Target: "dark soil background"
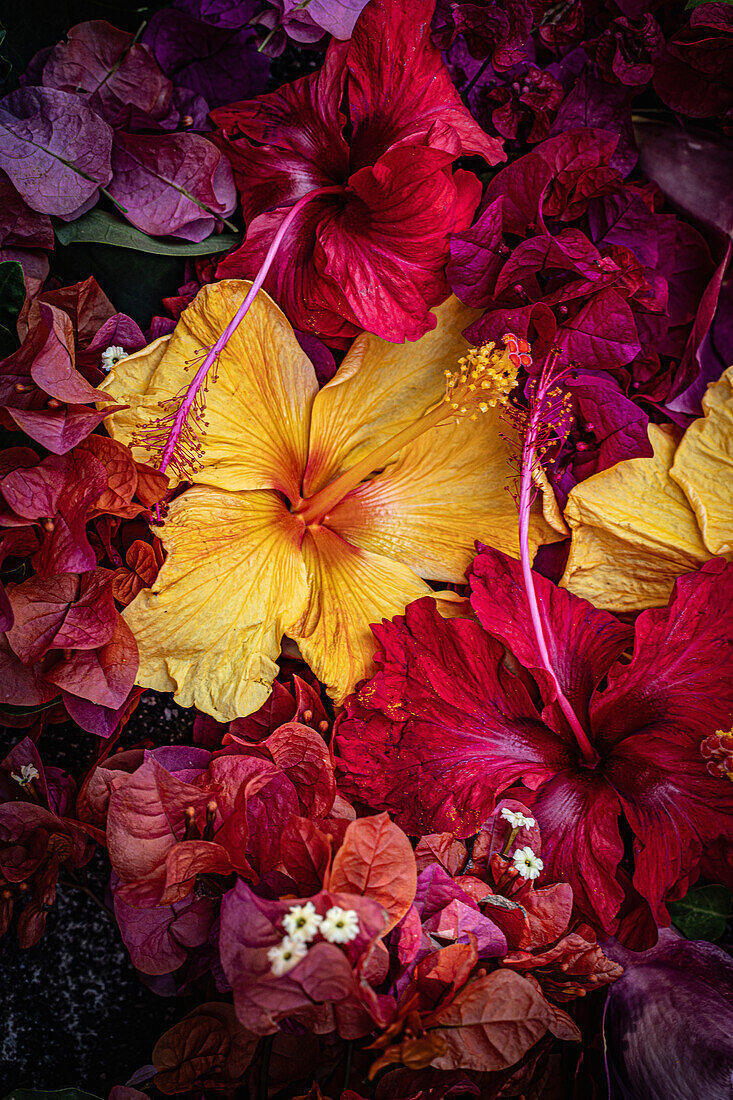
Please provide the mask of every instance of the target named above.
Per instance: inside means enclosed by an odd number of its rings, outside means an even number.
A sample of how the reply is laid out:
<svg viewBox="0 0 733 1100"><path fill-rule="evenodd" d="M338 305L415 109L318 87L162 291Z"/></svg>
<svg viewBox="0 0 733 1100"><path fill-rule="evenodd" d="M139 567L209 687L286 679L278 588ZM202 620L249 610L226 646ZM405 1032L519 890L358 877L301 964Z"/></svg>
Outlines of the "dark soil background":
<svg viewBox="0 0 733 1100"><path fill-rule="evenodd" d="M56 902L49 912L44 938L32 949L20 951L14 924L0 943L0 1098L14 1088L57 1089L73 1086L105 1098L113 1085L124 1084L138 1068L149 1064L155 1040L169 1027L194 1007L195 997L165 998L148 989L132 966L113 919L98 902L77 887L59 884ZM185 260L99 245L58 246L51 256L51 272L63 286L94 276L118 310L128 313L145 329L155 313L162 313L161 299L174 294L184 281ZM134 33L163 3L146 4L130 0L110 4L95 0L36 0L32 3L0 5L0 30L6 30L0 49L0 95L12 91L37 50L57 44L76 23L99 18ZM175 706L169 696L146 693L123 734L124 747L144 741L158 745L191 741L193 713ZM45 728L38 744L44 761L80 776L93 758L96 738L71 723ZM271 88L318 67L321 54L290 48L272 64ZM87 868L78 873L78 881L104 902L110 870L104 853L98 852ZM0 727L0 759L23 735L23 731Z"/></svg>
<svg viewBox="0 0 733 1100"><path fill-rule="evenodd" d="M18 946L14 923L0 945L0 1097L15 1088L57 1089L73 1086L105 1098L113 1085L125 1083L139 1067L149 1064L154 1043L164 1031L194 1007L197 998L164 998L148 990L131 964L114 920L99 903L75 886L65 885L62 869L56 900L48 915L45 935L35 947L22 951ZM193 714L173 704L170 696L151 693L143 695L139 707L124 732L123 746L146 740L161 744L191 741ZM45 728L38 743L44 762L79 775L93 758L95 738L71 723ZM87 867L76 873L78 881L104 902L109 876L109 863L100 850ZM0 758L24 733L0 727Z"/></svg>

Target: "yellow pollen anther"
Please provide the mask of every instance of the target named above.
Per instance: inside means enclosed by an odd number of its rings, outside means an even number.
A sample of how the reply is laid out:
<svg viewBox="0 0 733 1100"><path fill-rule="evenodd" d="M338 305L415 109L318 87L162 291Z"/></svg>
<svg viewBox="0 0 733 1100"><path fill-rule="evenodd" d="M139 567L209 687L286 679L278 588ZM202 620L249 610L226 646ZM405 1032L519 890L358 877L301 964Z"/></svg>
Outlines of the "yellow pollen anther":
<svg viewBox="0 0 733 1100"><path fill-rule="evenodd" d="M500 404L507 405L512 391L517 385L518 366L512 360L510 350L498 349L493 342L477 347L470 348L458 361L457 370L444 370L445 391L443 396L421 416L390 439L386 440L310 498L299 501L292 511L307 525L320 523L341 500L375 470L383 467L386 461L408 444L427 431L451 421L457 424L465 417L473 421L479 420L478 412L484 413Z"/></svg>
<svg viewBox="0 0 733 1100"><path fill-rule="evenodd" d="M499 404L507 404L511 392L517 385L517 368L512 361L507 350L500 350L492 342L478 347L470 348L466 354L458 360L458 371L444 371L446 382L445 399L453 411L458 413L457 419L468 414L471 420L477 420L476 409L485 412ZM477 401L479 395L483 400Z"/></svg>

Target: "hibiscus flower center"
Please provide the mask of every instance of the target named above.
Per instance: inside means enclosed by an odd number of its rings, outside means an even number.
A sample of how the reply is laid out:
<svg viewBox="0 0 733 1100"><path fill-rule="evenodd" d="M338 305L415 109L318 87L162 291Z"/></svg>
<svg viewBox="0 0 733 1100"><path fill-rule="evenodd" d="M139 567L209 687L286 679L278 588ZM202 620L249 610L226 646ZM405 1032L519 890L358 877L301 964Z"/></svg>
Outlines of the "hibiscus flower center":
<svg viewBox="0 0 733 1100"><path fill-rule="evenodd" d="M312 496L294 503L292 510L307 525L324 523L332 509L350 492L377 470L383 469L388 460L425 432L442 424L457 423L464 418L475 421L479 416L499 404L507 405L511 391L517 387L518 358L514 350L499 349L492 343L468 349L466 355L460 359L456 370L445 370L445 393L439 402Z"/></svg>

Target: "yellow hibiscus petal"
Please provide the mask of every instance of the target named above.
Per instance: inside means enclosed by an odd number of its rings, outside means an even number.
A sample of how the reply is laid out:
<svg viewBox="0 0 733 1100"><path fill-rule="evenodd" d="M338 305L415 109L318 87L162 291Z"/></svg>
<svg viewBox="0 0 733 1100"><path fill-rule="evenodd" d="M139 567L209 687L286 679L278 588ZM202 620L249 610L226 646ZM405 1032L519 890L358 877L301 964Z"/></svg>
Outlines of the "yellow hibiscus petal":
<svg viewBox="0 0 733 1100"><path fill-rule="evenodd" d="M599 607L624 612L666 604L676 578L683 573L699 568L710 556L701 538L693 512L684 493L669 475L677 444L677 437L657 426L649 425L649 437L654 449L654 457L627 460L582 482L571 491L564 513L573 533L570 555L561 585Z"/></svg>
<svg viewBox="0 0 733 1100"><path fill-rule="evenodd" d="M693 422L687 430L677 450L670 476L684 491L695 513L706 546L712 555L733 553L733 366L723 374L719 381L709 387L703 399L704 417Z"/></svg>
<svg viewBox="0 0 733 1100"><path fill-rule="evenodd" d="M465 580L465 570L474 557L476 539L518 557L518 508L510 492L517 472L510 458L518 453L519 443L512 428L500 418L501 409L491 409L474 422L467 419L433 428L405 448L397 462L347 495L328 516L328 524L349 542L371 552L398 558L423 578L459 583ZM535 547L539 541L555 541L558 537L535 508L532 536Z"/></svg>
<svg viewBox="0 0 733 1100"><path fill-rule="evenodd" d="M165 353L171 337L163 336L141 350L127 357L109 372L98 388L109 393L116 401L130 406L106 418L104 422L109 434L127 444L137 429L141 421L147 421L149 414L146 407L151 403L146 391ZM135 455L141 462L150 456L143 450L135 449ZM97 403L100 410L107 403Z"/></svg>
<svg viewBox="0 0 733 1100"><path fill-rule="evenodd" d="M144 589L123 614L141 651L138 684L163 691L174 691L176 700L183 706L194 706L222 722L251 713L266 701L276 674L282 634L302 616L307 600L307 577L300 549L303 527L275 492L255 491L237 494L197 485L175 499L160 534L169 554L152 589Z"/></svg>
<svg viewBox="0 0 733 1100"><path fill-rule="evenodd" d="M335 376L318 394L313 404L309 458L304 480L303 496L308 497L412 423L440 399L445 389L444 369L456 369L457 362L469 345L460 332L481 315L480 311L469 309L454 296L433 311L437 317L437 327L414 343L394 344L364 333L355 342Z"/></svg>
<svg viewBox="0 0 733 1100"><path fill-rule="evenodd" d="M326 685L330 696L339 705L357 682L371 673L376 644L369 625L403 612L406 605L419 597L432 594L431 589L403 564L352 546L326 527L315 526L308 529L302 547L311 586L311 600L302 621L287 634L297 643L301 653L314 672Z"/></svg>
<svg viewBox="0 0 733 1100"><path fill-rule="evenodd" d="M274 488L297 500L307 456L311 402L318 389L314 368L301 349L286 318L265 292L261 291L220 357L216 382L211 375L206 398L204 452L200 459L204 467L192 480L230 490ZM106 381L104 389L117 401L131 404L135 413L112 414L106 422L111 435L128 445L136 428L161 416L160 402L181 393L190 384L203 350L211 347L235 313L251 284L247 281L227 280L204 287L181 317L164 347L159 341L121 363ZM134 446L132 451L139 461L150 461L150 455L144 447Z"/></svg>

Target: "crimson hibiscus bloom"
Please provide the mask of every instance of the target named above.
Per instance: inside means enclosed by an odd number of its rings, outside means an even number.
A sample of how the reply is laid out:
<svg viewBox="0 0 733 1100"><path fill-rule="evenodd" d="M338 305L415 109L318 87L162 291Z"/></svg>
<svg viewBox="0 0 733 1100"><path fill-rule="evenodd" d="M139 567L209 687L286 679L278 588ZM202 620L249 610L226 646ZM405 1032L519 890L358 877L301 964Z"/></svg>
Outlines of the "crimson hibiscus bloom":
<svg viewBox="0 0 733 1100"><path fill-rule="evenodd" d="M444 272L451 233L469 227L482 190L473 173L452 170L452 162L461 154L479 154L492 164L504 158L500 141L485 134L463 106L438 50L430 41L431 0L405 5L372 0L359 17L350 43L331 43L322 70L262 97L217 109L211 116L223 130L248 225L246 242L218 266L217 277L255 276L288 209L314 189L330 189L306 204L289 229L285 249L264 284L297 329L317 332L337 344L365 329L394 342L417 339L436 324L429 310L449 294Z"/></svg>
<svg viewBox="0 0 733 1100"><path fill-rule="evenodd" d="M632 627L535 575L538 597L554 637L550 655L561 685L590 741L582 753L555 699L555 690L541 664L518 563L484 547L471 570L471 601L479 622L441 619L425 599L408 606L405 616L373 628L383 650L380 671L351 700L338 728L340 753L348 770L347 786L374 807L389 808L408 832L450 830L463 837L476 832L504 790L521 779L528 790L522 794L542 829L544 865L550 879L571 882L577 906L591 925L641 942L655 938L654 924L670 923L664 900L682 895L697 872L704 849L722 836L733 840L733 782L708 773L699 746L709 735L733 723L733 567L716 558L697 573L679 579L669 607L644 611ZM625 837L633 834L632 880L622 866ZM518 660L508 664L505 646ZM633 645L631 661L622 656Z"/></svg>

